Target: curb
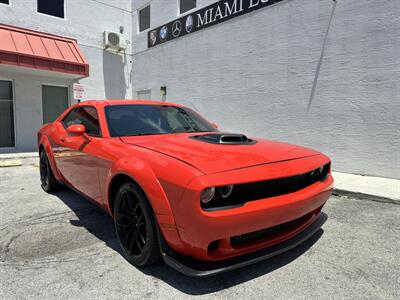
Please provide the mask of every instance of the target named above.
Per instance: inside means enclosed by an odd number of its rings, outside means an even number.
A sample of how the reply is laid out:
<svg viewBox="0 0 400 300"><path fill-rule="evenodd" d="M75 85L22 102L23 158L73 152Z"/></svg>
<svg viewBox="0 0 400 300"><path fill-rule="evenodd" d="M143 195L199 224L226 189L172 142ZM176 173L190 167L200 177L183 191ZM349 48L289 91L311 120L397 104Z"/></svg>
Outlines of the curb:
<svg viewBox="0 0 400 300"><path fill-rule="evenodd" d="M38 157L38 153L36 152L27 152L25 153L0 153L0 160L13 159L29 158L33 158Z"/></svg>
<svg viewBox="0 0 400 300"><path fill-rule="evenodd" d="M400 205L400 200L398 199L393 199L381 196L380 196L358 192L339 189L334 188L333 193L333 195L338 196L342 196L351 197L360 200L364 200L378 202L384 203L395 204Z"/></svg>
<svg viewBox="0 0 400 300"><path fill-rule="evenodd" d="M17 159L13 159L15 160L0 160L0 168L5 167L12 167L21 166L22 164L21 160Z"/></svg>

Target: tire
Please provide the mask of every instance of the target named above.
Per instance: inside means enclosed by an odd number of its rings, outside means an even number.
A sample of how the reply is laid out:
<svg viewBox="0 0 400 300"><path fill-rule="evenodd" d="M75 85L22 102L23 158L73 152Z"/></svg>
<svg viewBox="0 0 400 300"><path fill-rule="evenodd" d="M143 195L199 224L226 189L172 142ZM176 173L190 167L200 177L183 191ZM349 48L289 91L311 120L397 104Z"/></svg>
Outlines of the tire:
<svg viewBox="0 0 400 300"><path fill-rule="evenodd" d="M160 251L157 233L156 223L152 209L143 191L133 183L125 183L120 188L116 196L114 204L114 222L116 233L118 239L124 255L129 262L135 266L146 266L156 263L160 258Z"/></svg>
<svg viewBox="0 0 400 300"><path fill-rule="evenodd" d="M39 160L40 174L41 186L44 191L48 193L56 191L60 189L61 185L54 176L47 156L45 150L40 151L40 162Z"/></svg>

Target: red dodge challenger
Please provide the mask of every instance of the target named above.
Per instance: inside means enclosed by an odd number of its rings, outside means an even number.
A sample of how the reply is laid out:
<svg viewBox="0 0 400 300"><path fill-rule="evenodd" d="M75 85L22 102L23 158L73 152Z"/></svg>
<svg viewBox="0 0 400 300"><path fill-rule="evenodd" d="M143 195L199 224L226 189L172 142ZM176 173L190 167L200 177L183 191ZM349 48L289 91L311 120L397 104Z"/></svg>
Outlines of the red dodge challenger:
<svg viewBox="0 0 400 300"><path fill-rule="evenodd" d="M136 266L148 265L158 261L161 256L167 264L186 275L197 277L206 276L230 270L260 261L295 247L313 235L328 218L320 211L332 192L333 180L330 170L330 159L319 152L298 146L259 138L249 138L244 135L221 132L212 124L191 109L178 104L150 101L112 100L82 102L69 108L52 123L44 125L38 132L38 144L40 156L40 175L42 187L46 192L51 192L65 185L73 189L103 208L113 217L117 236L124 254L129 262Z"/></svg>

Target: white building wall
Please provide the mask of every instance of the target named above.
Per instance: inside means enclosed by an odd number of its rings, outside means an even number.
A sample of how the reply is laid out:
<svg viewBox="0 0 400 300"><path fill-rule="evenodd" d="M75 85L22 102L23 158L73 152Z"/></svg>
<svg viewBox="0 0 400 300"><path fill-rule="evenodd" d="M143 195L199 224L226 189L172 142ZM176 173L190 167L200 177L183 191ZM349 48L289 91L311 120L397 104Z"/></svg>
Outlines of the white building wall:
<svg viewBox="0 0 400 300"><path fill-rule="evenodd" d="M237 132L295 143L315 148L329 155L333 161L333 169L339 171L396 178L400 178L400 34L400 0L373 1L369 0L339 0L328 40L315 96L311 108L307 109L313 81L332 7L333 1L289 0L239 17L147 50L147 32L137 34L137 14L133 14L134 51L133 98L138 90L152 89L152 98L160 99L160 86L167 86L167 100L182 103L194 108L211 120L219 123L221 130ZM151 5L151 29L177 18L177 1L152 0ZM198 8L215 1L199 1ZM135 1L138 8L147 1Z"/></svg>
<svg viewBox="0 0 400 300"><path fill-rule="evenodd" d="M85 85L87 99L120 98L130 97L132 92L130 80L131 70L131 50L127 50L125 55L112 54L103 50L103 34L104 30L119 32L120 25L124 27L124 34L127 40L131 43L132 31L132 0L117 0L97 1L65 0L65 20L43 14L37 13L37 0L10 0L11 6L0 5L0 23L11 25L76 39L80 48L86 57L90 66L90 77L79 81Z"/></svg>
<svg viewBox="0 0 400 300"><path fill-rule="evenodd" d="M131 46L132 30L132 0L109 0L105 1L97 0L65 0L65 20L43 14L37 13L37 0L10 0L10 6L0 4L0 23L76 39L90 66L90 77L79 80L86 88L86 99L103 99L130 98L132 94L131 78L132 64ZM55 82L60 85L66 85L72 87L72 82L79 82L66 78L55 78L54 74L43 74L43 72L24 74L20 68L14 66L15 72L9 70L5 73L4 68L10 68L4 65L0 69L0 77L15 81L15 125L17 129L16 136L16 148L11 151L32 151L36 149L36 132L42 125L42 104L41 91L38 87L44 82ZM105 30L119 32L120 26L124 26L124 34L129 43L125 54L115 54L103 50L103 34ZM0 152L8 152L11 150L0 148Z"/></svg>

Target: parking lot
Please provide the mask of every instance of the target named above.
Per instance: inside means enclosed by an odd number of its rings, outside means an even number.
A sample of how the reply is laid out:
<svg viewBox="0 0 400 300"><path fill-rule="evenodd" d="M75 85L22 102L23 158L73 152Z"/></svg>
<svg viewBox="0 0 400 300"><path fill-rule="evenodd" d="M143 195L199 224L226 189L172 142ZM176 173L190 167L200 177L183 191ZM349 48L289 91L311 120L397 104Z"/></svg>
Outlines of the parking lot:
<svg viewBox="0 0 400 300"><path fill-rule="evenodd" d="M267 261L228 273L205 279L194 279L183 276L162 263L148 268L139 269L132 266L122 257L114 232L111 217L72 191L66 190L53 195L46 194L40 188L37 159L24 159L22 167L0 168L0 299L36 299L73 298L92 299L98 298L117 299L137 299L148 298L175 299L196 296L207 298L254 299L400 299L400 205L375 201L377 199L356 199L340 196L333 196L324 209L329 218L322 230L304 244L291 251Z"/></svg>

